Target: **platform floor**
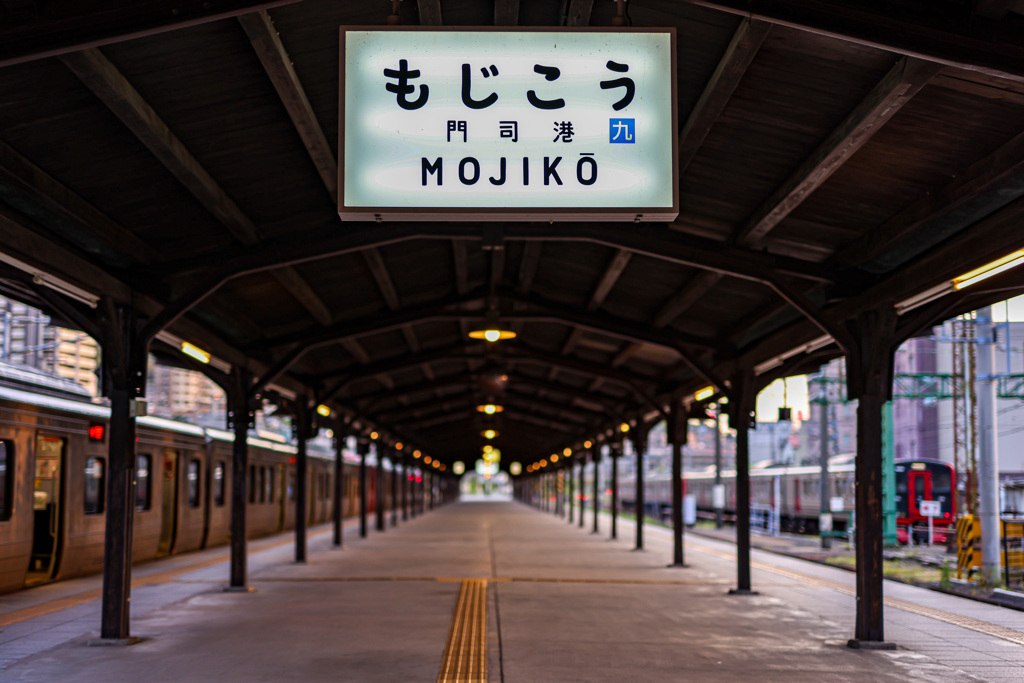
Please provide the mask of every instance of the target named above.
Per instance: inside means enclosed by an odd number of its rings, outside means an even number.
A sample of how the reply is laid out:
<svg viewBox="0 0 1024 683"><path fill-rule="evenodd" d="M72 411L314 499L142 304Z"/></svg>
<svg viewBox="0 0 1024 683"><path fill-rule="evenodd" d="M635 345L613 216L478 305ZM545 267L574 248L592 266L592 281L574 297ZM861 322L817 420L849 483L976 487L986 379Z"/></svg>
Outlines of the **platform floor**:
<svg viewBox="0 0 1024 683"><path fill-rule="evenodd" d="M755 597L727 595L735 579L734 547L721 541L688 535L685 568L669 568L670 538L666 530L648 526L645 552L632 551L632 526L620 521L620 539L609 542L606 518L598 536L567 521L516 503L465 502L448 506L360 540L349 527L344 550L331 549L328 529L313 530L308 565L294 565L287 536L251 544L251 594L222 593L227 574L224 548L145 565L135 573L142 584L134 590L132 632L145 640L131 647L89 647L99 623L96 578L81 579L0 597L0 681L437 681L464 578L486 579L487 680L494 681L943 681L1024 681L1024 613L886 581L886 636L900 647L894 651L857 651L845 647L853 629L853 573L759 551L753 553Z"/></svg>

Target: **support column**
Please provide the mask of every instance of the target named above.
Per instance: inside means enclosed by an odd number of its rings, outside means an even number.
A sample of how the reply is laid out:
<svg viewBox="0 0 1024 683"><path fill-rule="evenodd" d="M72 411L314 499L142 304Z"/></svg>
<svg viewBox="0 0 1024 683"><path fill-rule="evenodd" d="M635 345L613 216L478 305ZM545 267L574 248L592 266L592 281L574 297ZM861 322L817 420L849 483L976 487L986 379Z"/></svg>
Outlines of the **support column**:
<svg viewBox="0 0 1024 683"><path fill-rule="evenodd" d="M585 523L584 518L585 502L584 500L586 496L585 483L585 470L587 462L587 452L584 452L580 463L578 484L579 484L580 503L579 512L579 527L584 528Z"/></svg>
<svg viewBox="0 0 1024 683"><path fill-rule="evenodd" d="M715 412L714 427L715 431L714 435L715 451L714 461L715 469L715 478L714 480L715 490L721 490L722 482L721 474L722 472L721 413L721 401L716 405ZM722 529L724 525L723 512L723 507L715 504L715 521L716 529Z"/></svg>
<svg viewBox="0 0 1024 683"><path fill-rule="evenodd" d="M730 396L730 426L736 431L736 461L735 500L737 559L737 587L730 590L730 594L756 594L751 590L750 543L750 492L749 469L749 433L756 396L752 371L742 370L733 378Z"/></svg>
<svg viewBox="0 0 1024 683"><path fill-rule="evenodd" d="M233 366L230 377L229 406L228 419L234 434L232 466L231 507L231 547L230 578L228 591L248 591L247 582L247 539L246 506L248 458L247 443L247 435L253 416L250 389L252 385L252 377L250 371L238 366Z"/></svg>
<svg viewBox="0 0 1024 683"><path fill-rule="evenodd" d="M136 418L137 398L145 393L146 351L137 334L134 312L127 308L115 310L110 305L103 321L104 338L103 342L105 370L110 388L111 412L108 448L108 460L101 621L101 643L130 644L138 640L130 636L130 605L135 469Z"/></svg>
<svg viewBox="0 0 1024 683"><path fill-rule="evenodd" d="M679 567L684 566L684 558L683 475L682 448L686 441L687 427L687 419L680 402L676 399L670 407L670 419L667 426L672 450L672 476L671 480L672 502L673 548L673 561L672 566Z"/></svg>
<svg viewBox="0 0 1024 683"><path fill-rule="evenodd" d="M307 440L310 436L312 417L312 409L305 397L300 396L296 419L296 438L297 444L296 467L295 540L295 563L307 563L307 532L309 507L308 502L307 467L308 463L307 452Z"/></svg>
<svg viewBox="0 0 1024 683"><path fill-rule="evenodd" d="M894 309L890 307L861 313L850 328L854 338L854 348L848 350L847 361L848 398L858 401L857 418L857 445L855 479L855 524L857 583L856 622L855 638L848 643L854 648L894 649L894 644L884 642L882 547L883 543L882 467L882 427L883 405L891 398L894 369L895 332L897 317Z"/></svg>
<svg viewBox="0 0 1024 683"><path fill-rule="evenodd" d="M383 465L384 455L384 448L379 440L375 444L374 448L376 460L375 504L375 518L376 522L375 526L376 530L381 532L385 531L384 501L385 497L384 480L384 469Z"/></svg>
<svg viewBox="0 0 1024 683"><path fill-rule="evenodd" d="M620 439L619 443L613 442L609 444L609 453L611 460L611 487L612 491L611 498L611 524L610 537L613 541L617 539L617 526L619 506L619 488L618 465L619 459L622 454L622 443Z"/></svg>
<svg viewBox="0 0 1024 683"><path fill-rule="evenodd" d="M976 388L979 422L978 493L978 513L980 517L982 577L991 587L1001 585L1002 581L1000 513L996 389L994 354L995 350L995 329L992 323L992 307L988 306L978 311L977 322L977 373Z"/></svg>
<svg viewBox="0 0 1024 683"><path fill-rule="evenodd" d="M335 469L333 499L333 547L343 547L343 517L344 495L344 461L343 454L345 442L344 430L339 426L336 431L335 442Z"/></svg>
<svg viewBox="0 0 1024 683"><path fill-rule="evenodd" d="M369 451L369 441L364 437L360 437L357 442L357 452L360 457L359 474L359 492L360 500L359 506L360 526L360 538L366 538L368 530L367 518L368 508L368 471L367 458Z"/></svg>
<svg viewBox="0 0 1024 683"><path fill-rule="evenodd" d="M409 519L408 498L408 462L407 457L403 455L400 459L401 469L401 494L402 521L406 521Z"/></svg>
<svg viewBox="0 0 1024 683"><path fill-rule="evenodd" d="M646 426L641 424L634 431L633 441L635 452L636 471L635 480L635 501L636 513L635 536L635 550L643 550L643 530L645 513L644 486L644 456L647 435Z"/></svg>
<svg viewBox="0 0 1024 683"><path fill-rule="evenodd" d="M571 463L567 469L567 481L568 515L568 521L570 525L574 523L575 495L574 490L575 477L574 476L574 467Z"/></svg>
<svg viewBox="0 0 1024 683"><path fill-rule="evenodd" d="M397 527L398 523L398 474L397 451L392 451L390 456L391 468L391 498L390 502L391 516L391 527Z"/></svg>
<svg viewBox="0 0 1024 683"><path fill-rule="evenodd" d="M600 462L600 447L592 449L592 460L594 464L593 487L593 528L592 533L599 534L599 515L600 507L599 500L600 486L599 482L600 478L599 468Z"/></svg>
<svg viewBox="0 0 1024 683"><path fill-rule="evenodd" d="M433 510L435 506L434 473L428 470L424 478L425 484L427 485L428 489L429 510Z"/></svg>
<svg viewBox="0 0 1024 683"><path fill-rule="evenodd" d="M826 366L822 366L821 373L820 394L815 401L819 404L820 409L819 420L819 457L820 479L820 510L819 517L823 519L825 514L831 517L828 469L829 449L829 413L828 390L826 371ZM832 528L826 529L819 529L820 535L820 548L825 549L831 549L831 538L828 534Z"/></svg>

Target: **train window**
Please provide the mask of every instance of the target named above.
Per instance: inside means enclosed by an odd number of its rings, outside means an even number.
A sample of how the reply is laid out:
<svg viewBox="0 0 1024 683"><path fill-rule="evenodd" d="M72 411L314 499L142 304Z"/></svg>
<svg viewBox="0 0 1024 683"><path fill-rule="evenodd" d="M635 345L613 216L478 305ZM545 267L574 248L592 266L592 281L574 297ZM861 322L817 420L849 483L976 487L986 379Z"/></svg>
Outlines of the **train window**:
<svg viewBox="0 0 1024 683"><path fill-rule="evenodd" d="M260 503L266 502L266 495L265 482L266 478L265 467L259 467L257 471L258 499Z"/></svg>
<svg viewBox="0 0 1024 683"><path fill-rule="evenodd" d="M248 500L250 504L255 503L257 494L256 487L256 467L250 464L249 469L248 494Z"/></svg>
<svg viewBox="0 0 1024 683"><path fill-rule="evenodd" d="M13 469L13 449L9 441L0 440L0 521L6 521L10 519L13 500L13 494L12 494L14 474Z"/></svg>
<svg viewBox="0 0 1024 683"><path fill-rule="evenodd" d="M84 503L84 514L99 514L103 512L104 508L105 468L105 461L97 457L88 457L85 464Z"/></svg>
<svg viewBox="0 0 1024 683"><path fill-rule="evenodd" d="M295 500L295 473L291 472L289 476L288 493L288 498L291 502Z"/></svg>
<svg viewBox="0 0 1024 683"><path fill-rule="evenodd" d="M140 454L136 456L136 510L142 511L149 510L151 506L151 474L152 456L147 454Z"/></svg>
<svg viewBox="0 0 1024 683"><path fill-rule="evenodd" d="M200 472L201 464L199 460L194 458L189 460L187 476L188 480L188 503L189 507L196 508L200 507Z"/></svg>
<svg viewBox="0 0 1024 683"><path fill-rule="evenodd" d="M273 467L268 467L268 473L266 485L267 494L267 498L268 502L273 503L274 501L274 487L275 473Z"/></svg>
<svg viewBox="0 0 1024 683"><path fill-rule="evenodd" d="M214 500L215 506L223 506L225 503L225 464L221 461L217 461L214 466L213 473Z"/></svg>

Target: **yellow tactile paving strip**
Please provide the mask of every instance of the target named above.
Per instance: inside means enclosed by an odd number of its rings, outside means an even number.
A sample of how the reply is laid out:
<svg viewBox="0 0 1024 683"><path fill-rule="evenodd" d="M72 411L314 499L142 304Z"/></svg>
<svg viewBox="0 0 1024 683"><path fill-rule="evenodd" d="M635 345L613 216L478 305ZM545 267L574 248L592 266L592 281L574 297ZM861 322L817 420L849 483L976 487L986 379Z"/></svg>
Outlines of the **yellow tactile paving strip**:
<svg viewBox="0 0 1024 683"><path fill-rule="evenodd" d="M966 616L892 597L883 597L884 605L961 627L1018 644L1024 645L1024 632L1019 631ZM752 561L750 566L799 581L806 584L833 590L856 598L856 587L771 565L767 563ZM693 549L727 559L735 559L735 554L702 547L693 546Z"/></svg>
<svg viewBox="0 0 1024 683"><path fill-rule="evenodd" d="M453 613L451 625L438 677L438 683L487 683L487 579L465 579L462 583L455 609Z"/></svg>

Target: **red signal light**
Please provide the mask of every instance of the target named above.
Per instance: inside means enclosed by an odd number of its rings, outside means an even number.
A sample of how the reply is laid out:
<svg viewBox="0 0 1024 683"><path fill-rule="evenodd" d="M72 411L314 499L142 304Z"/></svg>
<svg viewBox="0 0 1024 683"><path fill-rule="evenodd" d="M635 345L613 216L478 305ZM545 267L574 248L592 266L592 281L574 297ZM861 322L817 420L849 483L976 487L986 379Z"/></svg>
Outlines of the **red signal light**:
<svg viewBox="0 0 1024 683"><path fill-rule="evenodd" d="M91 424L88 429L88 436L91 440L102 441L105 435L105 426L102 424Z"/></svg>
<svg viewBox="0 0 1024 683"><path fill-rule="evenodd" d="M289 464L292 465L296 464L296 459L294 456L290 456L292 457L289 457Z"/></svg>

